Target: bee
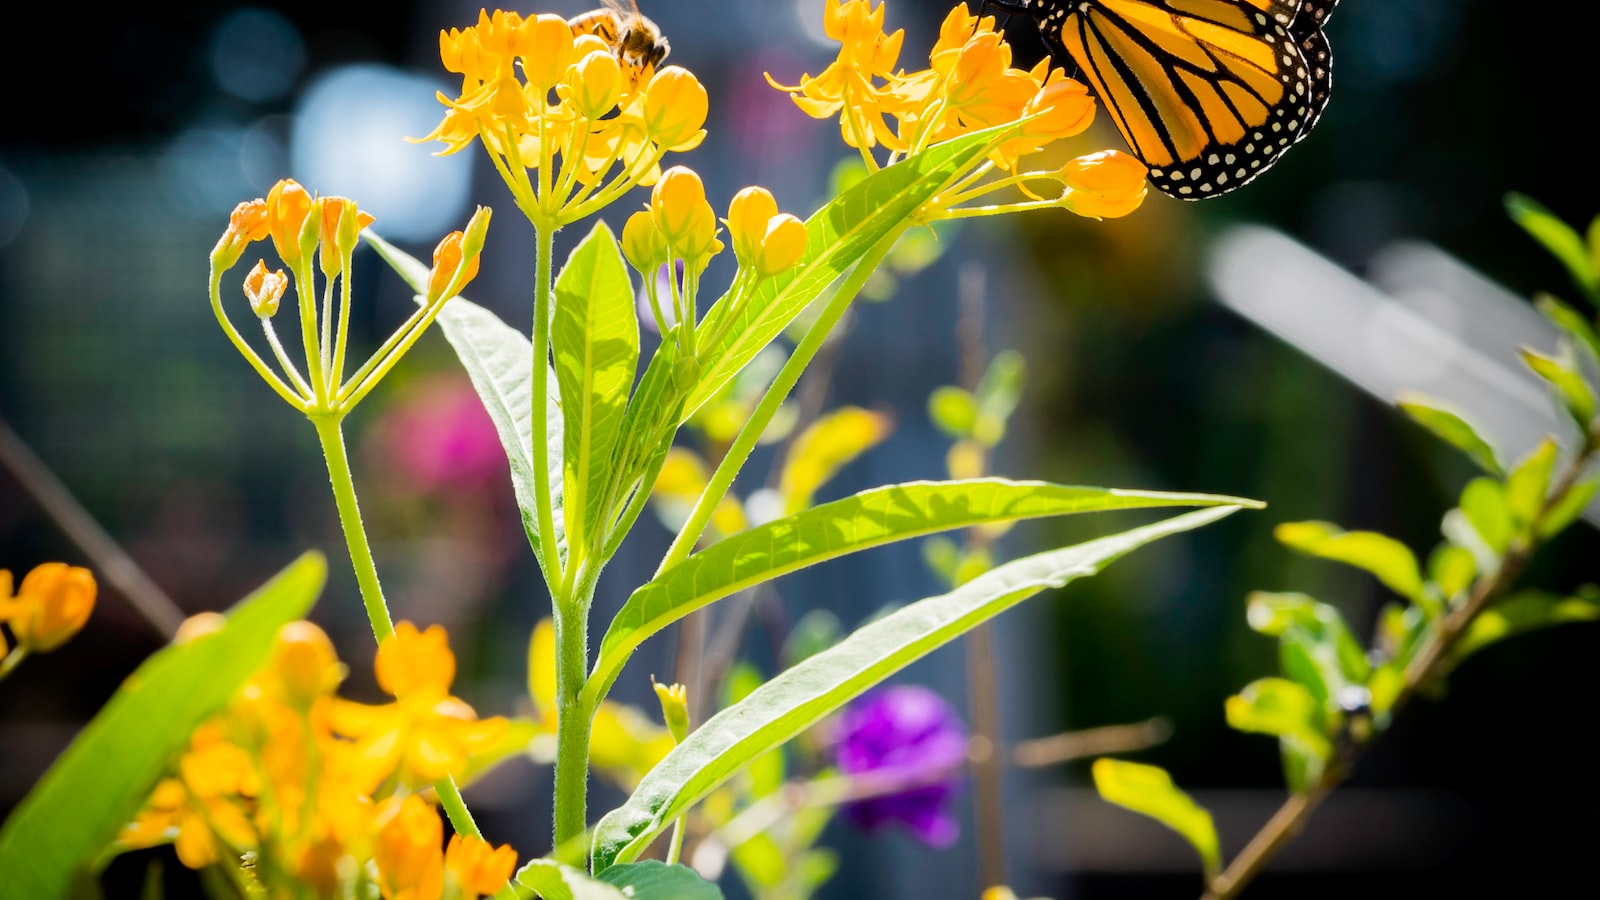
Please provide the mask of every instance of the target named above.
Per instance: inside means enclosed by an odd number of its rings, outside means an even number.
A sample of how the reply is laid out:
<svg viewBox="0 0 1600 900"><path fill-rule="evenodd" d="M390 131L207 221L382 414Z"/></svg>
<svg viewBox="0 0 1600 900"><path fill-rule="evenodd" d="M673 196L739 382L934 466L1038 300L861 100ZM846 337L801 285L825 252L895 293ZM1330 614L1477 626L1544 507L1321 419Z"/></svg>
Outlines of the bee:
<svg viewBox="0 0 1600 900"><path fill-rule="evenodd" d="M664 61L670 51L669 43L654 22L640 13L636 0L628 0L627 6L620 0L601 0L603 8L580 14L567 21L576 34L594 34L611 46L619 62L633 73L636 79L651 72Z"/></svg>

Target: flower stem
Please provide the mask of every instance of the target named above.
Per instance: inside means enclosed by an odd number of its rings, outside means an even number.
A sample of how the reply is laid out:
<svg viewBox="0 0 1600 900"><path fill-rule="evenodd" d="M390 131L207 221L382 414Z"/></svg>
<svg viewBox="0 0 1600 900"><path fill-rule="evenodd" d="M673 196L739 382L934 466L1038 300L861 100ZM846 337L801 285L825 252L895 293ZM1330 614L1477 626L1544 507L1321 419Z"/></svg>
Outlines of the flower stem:
<svg viewBox="0 0 1600 900"><path fill-rule="evenodd" d="M548 382L550 347L550 318L552 303L554 226L535 224L536 240L536 276L534 312L531 341L532 345L532 450L539 535L547 584L554 586L560 582L563 567L555 537L548 434Z"/></svg>
<svg viewBox="0 0 1600 900"><path fill-rule="evenodd" d="M375 637L379 644L394 634L394 626L381 589L375 564L361 518L341 429L341 417L312 417L324 451L336 504L360 590ZM467 836L482 837L456 785L449 775L434 784L437 794L455 832Z"/></svg>
<svg viewBox="0 0 1600 900"><path fill-rule="evenodd" d="M28 656L27 648L19 646L15 648L6 656L0 660L0 681L4 680L15 669L20 665L24 658Z"/></svg>
<svg viewBox="0 0 1600 900"><path fill-rule="evenodd" d="M587 629L588 599L593 589L593 577L586 574L574 592L578 598L556 597L554 620L557 661L557 755L555 763L554 810L554 846L560 847L582 836L586 829L588 765L593 709L583 694L587 673ZM581 602L564 602L575 598Z"/></svg>
<svg viewBox="0 0 1600 900"><path fill-rule="evenodd" d="M735 439L702 492L691 514L657 570L657 576L688 556L704 531L710 519L771 420L863 286L910 223L908 221L881 238L857 264L840 288L829 299L826 307L808 330Z"/></svg>

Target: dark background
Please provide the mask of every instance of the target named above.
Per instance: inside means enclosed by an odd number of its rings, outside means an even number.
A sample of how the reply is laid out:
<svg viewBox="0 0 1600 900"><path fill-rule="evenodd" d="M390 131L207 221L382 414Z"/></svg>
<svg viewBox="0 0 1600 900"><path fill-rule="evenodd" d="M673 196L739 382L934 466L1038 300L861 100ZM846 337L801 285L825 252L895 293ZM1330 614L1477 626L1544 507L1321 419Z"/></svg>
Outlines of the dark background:
<svg viewBox="0 0 1600 900"><path fill-rule="evenodd" d="M1340 606L1364 634L1384 594L1368 579L1290 556L1270 540L1274 523L1312 518L1384 531L1425 553L1470 467L1381 403L1213 302L1197 275L1207 239L1233 221L1271 224L1360 274L1376 252L1403 238L1430 241L1518 293L1572 292L1559 268L1503 216L1502 194L1522 190L1580 225L1600 210L1587 127L1596 92L1588 61L1600 12L1474 0L1343 0L1328 31L1337 62L1333 99L1316 133L1249 189L1199 205L1154 196L1129 219L1097 224L1054 212L972 226L889 303L862 307L839 358L834 399L897 410L896 437L829 487L831 495L886 481L941 476L944 443L923 413L926 393L956 379L955 275L976 264L990 276L989 346L1017 346L1030 361L1030 386L1001 467L1004 474L1067 482L1234 493L1270 502L1012 616L1001 624L1008 737L1165 716L1175 737L1140 759L1161 763L1215 807L1230 854L1266 816L1280 786L1274 743L1225 728L1222 699L1275 668L1274 645L1245 628L1242 597L1251 589L1304 590ZM351 693L371 699L370 650L311 431L267 392L217 332L204 299L204 259L233 205L296 171L289 141L308 89L342 66L379 63L448 85L436 58L437 28L470 23L478 7L457 3L261 3L269 25L221 41L234 4L190 3L71 7L17 2L7 13L6 106L0 125L0 413L186 612L224 608L308 546L328 551L335 576L317 613L352 666ZM1519 639L1484 653L1456 675L1448 697L1413 707L1252 897L1533 894L1595 885L1589 854L1600 837L1600 779L1578 727L1595 716L1597 626L1581 625ZM502 480L420 488L396 474L389 415L454 385L443 341L431 337L348 425L363 502L398 616L447 623L462 663L462 693L485 713L515 711L523 677L524 637L543 601ZM809 212L842 148L834 124L809 122L759 79L821 69L831 52L802 33L789 0L655 1L646 7L712 93L711 139L681 160L705 173L714 202L749 182L771 185L785 209ZM1019 892L1088 898L1195 896L1199 878L1178 839L1085 798L1086 769L1015 777L1008 805L1010 868ZM0 809L8 808L158 639L108 590L86 632L60 652L31 660L0 688ZM977 896L973 843L937 854L898 836L868 838L834 827L847 867L824 897ZM852 623L879 606L934 592L914 545L796 579L784 590L789 616L823 605ZM529 236L488 167L475 159L471 199L501 207L475 297L517 322L532 267ZM526 767L491 795L467 795L493 838L513 841L525 857L546 847L547 771ZM44 560L82 558L7 475L0 475L0 565L21 572ZM1595 579L1600 540L1582 523L1543 554L1525 581L1561 590ZM371 257L358 261L362 338L381 338L408 300ZM601 615L652 569L665 535L647 520L602 587ZM948 6L895 0L889 24L908 29L902 65L915 68ZM1017 529L1006 545L1013 555L1108 527L1089 521ZM908 674L962 697L961 653L950 649ZM420 255L470 210L453 194L451 216L407 246ZM108 885L135 885L143 868L119 862ZM1012 26L1021 58L1040 50L1021 21ZM1082 151L1120 144L1102 122Z"/></svg>

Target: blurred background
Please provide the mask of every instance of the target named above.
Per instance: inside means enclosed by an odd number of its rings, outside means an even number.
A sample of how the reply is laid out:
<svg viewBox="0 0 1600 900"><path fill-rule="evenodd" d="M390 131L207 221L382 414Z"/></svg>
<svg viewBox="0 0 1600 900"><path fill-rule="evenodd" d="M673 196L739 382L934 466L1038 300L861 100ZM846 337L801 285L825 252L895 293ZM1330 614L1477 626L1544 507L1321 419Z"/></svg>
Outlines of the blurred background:
<svg viewBox="0 0 1600 900"><path fill-rule="evenodd" d="M1138 560L1009 614L998 625L1004 739L1162 717L1173 737L1136 758L1161 764L1216 812L1226 852L1236 852L1282 798L1275 743L1226 729L1222 699L1276 668L1276 646L1245 627L1243 597L1253 589L1304 591L1339 606L1358 628L1369 629L1383 589L1360 574L1290 555L1270 538L1275 523L1311 518L1388 533L1426 553L1471 467L1382 399L1408 385L1475 402L1517 456L1556 415L1516 380L1515 341L1550 340L1521 299L1543 289L1574 298L1562 270L1503 215L1504 192L1524 191L1581 227L1600 210L1593 149L1578 129L1594 108L1594 79L1585 66L1600 12L1579 4L1555 14L1488 0L1343 0L1328 30L1337 72L1332 100L1317 131L1249 189L1197 205L1154 194L1134 216L1100 224L1053 212L971 225L884 301L861 304L836 355L828 400L894 412L894 434L828 486L824 499L889 481L943 477L948 441L927 418L928 392L959 380L958 283L981 293L987 352L1015 346L1027 360L1028 384L996 470L1059 482L1240 494L1271 506L1142 552ZM8 112L0 124L0 420L19 435L184 614L227 607L308 547L328 552L334 574L316 613L353 669L347 694L372 700L371 647L311 428L270 394L218 332L205 301L205 260L232 207L289 175L316 191L352 195L377 216L376 230L422 257L481 202L500 209L472 297L514 323L525 321L533 235L476 151L440 159L400 138L428 133L441 114L432 91L453 89L437 58L437 30L471 23L479 6L452 2L183 2L97 7L15 3L6 15L13 45L42 44L40 62L7 53ZM1600 837L1600 773L1578 728L1594 715L1600 627L1589 623L1536 634L1486 650L1453 678L1449 696L1414 706L1249 896L1308 898L1549 891L1597 881L1588 855ZM524 686L527 631L549 609L518 523L499 450L443 340L431 335L347 424L362 502L396 617L446 624L462 664L458 691L484 714L516 712ZM645 0L645 9L712 93L711 138L680 160L703 173L715 206L747 183L769 186L785 210L814 210L845 151L834 123L810 121L763 80L818 72L833 55L820 30L822 0ZM1084 766L1007 773L1006 869L1018 893L1080 898L1195 896L1200 887L1192 852L1171 833L1094 799ZM0 811L10 809L82 724L162 638L109 588L84 634L59 652L31 660L0 691ZM961 796L962 841L936 852L899 833L865 836L837 821L826 835L844 864L821 897L977 897L970 789ZM822 607L851 627L879 608L939 591L914 542L790 578L774 628ZM490 837L536 855L548 846L548 771L519 761L468 797ZM0 471L0 568L84 556L9 474ZM378 341L405 315L410 296L370 253L357 257L355 334ZM1526 581L1560 591L1597 578L1600 538L1583 522L1542 553ZM602 583L597 618L652 572L669 535L647 516ZM1002 542L1008 557L1133 524L1135 517L1025 525ZM907 29L903 66L922 61L949 3L893 0L888 24ZM896 679L930 685L966 710L961 648L947 647ZM645 647L617 691L643 703L650 673L671 670L672 641ZM107 895L132 896L143 870L115 865ZM1010 29L1024 63L1043 51L1026 21ZM1109 123L1099 121L1078 152L1122 145ZM590 0L551 0L532 12L582 13ZM755 629L750 656L770 667L768 632ZM607 211L618 226L633 202Z"/></svg>

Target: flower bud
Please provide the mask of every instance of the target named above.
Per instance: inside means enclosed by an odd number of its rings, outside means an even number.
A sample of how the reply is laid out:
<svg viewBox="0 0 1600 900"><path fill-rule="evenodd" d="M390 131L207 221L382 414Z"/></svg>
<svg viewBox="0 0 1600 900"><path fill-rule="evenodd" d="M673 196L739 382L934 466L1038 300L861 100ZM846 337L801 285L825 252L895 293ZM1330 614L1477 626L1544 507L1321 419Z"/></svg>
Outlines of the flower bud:
<svg viewBox="0 0 1600 900"><path fill-rule="evenodd" d="M1092 123L1095 112L1095 101L1089 94L1086 86L1077 80L1057 77L1051 80L1028 102L1023 111L1024 116L1039 115L1024 124L1022 131L1025 136L1038 139L1043 143L1080 134Z"/></svg>
<svg viewBox="0 0 1600 900"><path fill-rule="evenodd" d="M621 241L623 253L631 265L641 273L649 274L667 262L670 254L665 238L655 224L650 212L642 210L631 215L624 227Z"/></svg>
<svg viewBox="0 0 1600 900"><path fill-rule="evenodd" d="M1092 218L1113 218L1127 215L1137 209L1147 193L1147 168L1137 159L1120 151L1109 150L1069 160L1056 175L1066 186L1061 202L1064 207L1079 215Z"/></svg>
<svg viewBox="0 0 1600 900"><path fill-rule="evenodd" d="M687 737L689 730L689 715L687 707L686 687L681 684L664 685L651 680L662 707L664 721L675 742L682 743Z"/></svg>
<svg viewBox="0 0 1600 900"><path fill-rule="evenodd" d="M752 186L741 190L732 200L726 221L732 246L741 266L751 266L771 221L779 212L777 204L771 193L762 187Z"/></svg>
<svg viewBox="0 0 1600 900"><path fill-rule="evenodd" d="M309 708L315 700L332 692L342 678L342 669L331 641L322 629L309 621L296 621L283 626L279 632L268 669L277 694L292 707L303 710Z"/></svg>
<svg viewBox="0 0 1600 900"><path fill-rule="evenodd" d="M804 223L793 214L783 213L772 218L761 242L757 265L757 270L762 277L769 277L792 268L800 262L808 246L808 234Z"/></svg>
<svg viewBox="0 0 1600 900"><path fill-rule="evenodd" d="M353 253L361 231L374 221L374 217L358 208L356 201L344 197L330 196L322 199L320 264L323 272L330 277L337 275L341 272L344 258Z"/></svg>
<svg viewBox="0 0 1600 900"><path fill-rule="evenodd" d="M523 72L528 85L539 91L548 91L561 81L573 58L574 38L571 28L563 17L551 14L539 14L520 23L514 53L521 58Z"/></svg>
<svg viewBox="0 0 1600 900"><path fill-rule="evenodd" d="M293 180L285 179L274 185L266 199L269 232L280 258L292 269L298 269L298 264L301 259L301 236L302 228L311 212L313 203L310 194Z"/></svg>
<svg viewBox="0 0 1600 900"><path fill-rule="evenodd" d="M95 579L89 570L60 563L46 563L35 568L23 579L13 604L10 626L18 646L31 652L49 652L67 641L82 629L93 609L97 592Z"/></svg>
<svg viewBox="0 0 1600 900"><path fill-rule="evenodd" d="M263 260L257 260L256 265L246 277L244 281L243 289L254 313L262 319L269 319L278 311L280 299L285 293L288 283L288 279L283 270L268 271Z"/></svg>
<svg viewBox="0 0 1600 900"><path fill-rule="evenodd" d="M616 107L621 96L623 78L621 68L614 54L608 51L591 52L584 56L569 71L568 84L570 88L568 98L574 110L580 117L593 121L600 120Z"/></svg>
<svg viewBox="0 0 1600 900"><path fill-rule="evenodd" d="M696 147L706 135L703 129L709 110L709 99L705 88L691 72L679 66L669 66L656 73L645 89L644 118L647 136L668 151L685 151Z"/></svg>
<svg viewBox="0 0 1600 900"><path fill-rule="evenodd" d="M677 254L687 260L698 260L722 249L716 238L717 227L715 215L706 199L703 183L696 173L684 166L675 166L664 173L652 191L651 214L657 227Z"/></svg>

